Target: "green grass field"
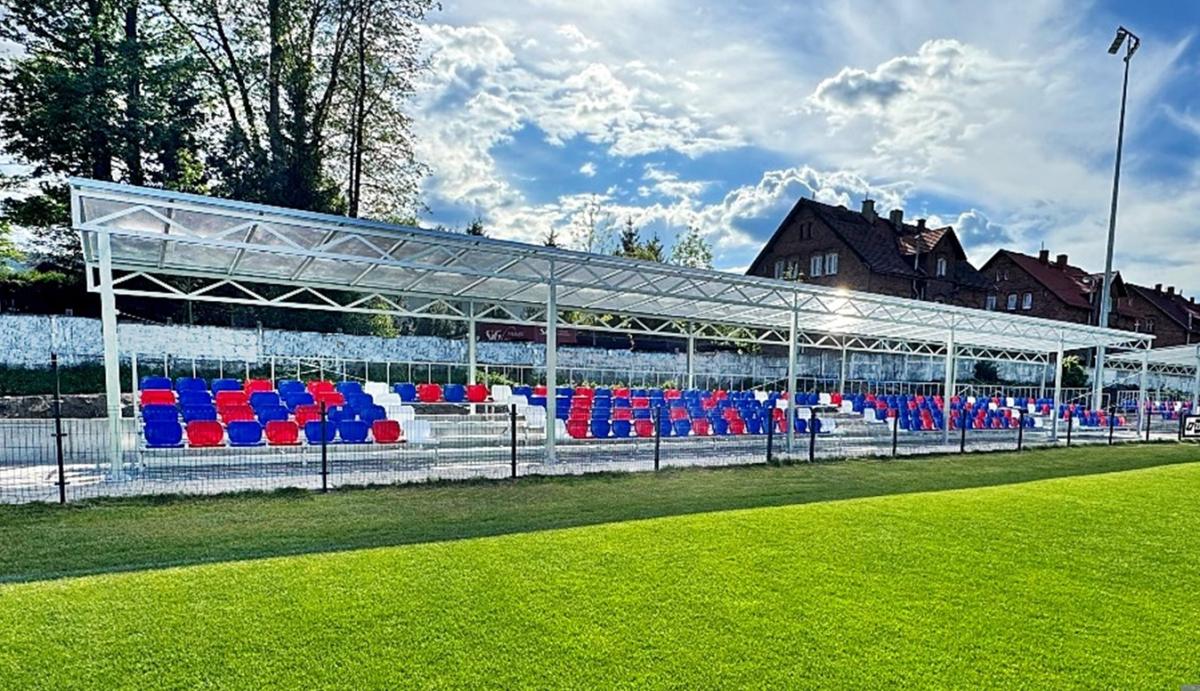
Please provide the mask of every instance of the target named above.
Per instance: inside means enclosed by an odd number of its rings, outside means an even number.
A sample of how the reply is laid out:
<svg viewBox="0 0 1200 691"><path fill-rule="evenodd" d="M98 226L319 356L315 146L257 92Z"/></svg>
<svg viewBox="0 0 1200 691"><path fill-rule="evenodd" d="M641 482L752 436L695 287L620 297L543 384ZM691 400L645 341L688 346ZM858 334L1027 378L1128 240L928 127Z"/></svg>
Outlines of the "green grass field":
<svg viewBox="0 0 1200 691"><path fill-rule="evenodd" d="M79 507L6 507L0 511L0 683L4 688L214 687L365 687L856 686L1169 688L1200 681L1200 514L1200 451L1164 445L776 468L753 468L339 492L328 495L247 496L161 502L105 502Z"/></svg>

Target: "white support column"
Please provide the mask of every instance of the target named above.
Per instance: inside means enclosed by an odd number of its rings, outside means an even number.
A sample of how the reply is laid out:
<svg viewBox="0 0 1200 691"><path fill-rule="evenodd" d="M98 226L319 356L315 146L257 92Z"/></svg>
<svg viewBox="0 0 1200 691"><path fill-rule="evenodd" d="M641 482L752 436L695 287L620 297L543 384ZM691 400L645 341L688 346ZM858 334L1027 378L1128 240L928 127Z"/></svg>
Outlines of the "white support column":
<svg viewBox="0 0 1200 691"><path fill-rule="evenodd" d="M1141 368L1139 376L1139 422L1144 416L1147 429L1148 429L1151 417L1147 411L1148 399L1148 371L1150 351L1148 347L1143 349Z"/></svg>
<svg viewBox="0 0 1200 691"><path fill-rule="evenodd" d="M548 283L546 323L545 365L547 396L545 423L545 444L546 462L553 463L556 459L555 439L556 425L557 351L557 292L553 262L551 260L549 270L550 279Z"/></svg>
<svg viewBox="0 0 1200 691"><path fill-rule="evenodd" d="M838 392L844 394L846 386L848 367L848 351L844 341L841 348L841 358L839 379Z"/></svg>
<svg viewBox="0 0 1200 691"><path fill-rule="evenodd" d="M475 307L475 303L468 303L467 342L468 375L467 383L474 386L477 382L476 370L477 366L477 341Z"/></svg>
<svg viewBox="0 0 1200 691"><path fill-rule="evenodd" d="M1105 346L1102 345L1097 347L1094 368L1093 394L1092 409L1097 410L1101 408L1103 404L1103 394L1104 380L1105 358L1106 355Z"/></svg>
<svg viewBox="0 0 1200 691"><path fill-rule="evenodd" d="M1193 380L1192 403L1192 408L1191 412L1193 415L1200 414L1200 388L1200 347L1198 345L1196 355L1195 371Z"/></svg>
<svg viewBox="0 0 1200 691"><path fill-rule="evenodd" d="M788 407L786 413L786 449L790 454L793 449L795 429L796 399L796 370L798 327L798 312L793 305L789 330L788 375L787 387L788 395Z"/></svg>
<svg viewBox="0 0 1200 691"><path fill-rule="evenodd" d="M269 359L270 373L270 378L273 383L276 379L276 358L273 354Z"/></svg>
<svg viewBox="0 0 1200 691"><path fill-rule="evenodd" d="M131 391L135 406L138 400L140 386L138 370L138 361L136 351L131 351L130 355L131 367ZM134 416L136 419L136 412Z"/></svg>
<svg viewBox="0 0 1200 691"><path fill-rule="evenodd" d="M103 345L105 376L106 409L109 431L109 451L110 475L117 478L122 472L122 450L121 393L119 373L119 348L117 328L117 313L113 283L111 241L108 232L97 232L97 244Z"/></svg>
<svg viewBox="0 0 1200 691"><path fill-rule="evenodd" d="M695 342L694 325L690 323L688 327L687 346L687 357L686 361L687 373L687 379L686 388L691 389L695 389Z"/></svg>
<svg viewBox="0 0 1200 691"><path fill-rule="evenodd" d="M1054 389L1052 408L1051 440L1057 440L1058 436L1060 420L1060 415L1058 409L1061 403L1062 393L1063 363L1064 356L1061 338L1059 346L1055 354L1054 363L1055 368Z"/></svg>
<svg viewBox="0 0 1200 691"><path fill-rule="evenodd" d="M949 331L946 343L943 402L944 406L943 413L943 443L949 443L951 417L949 408L950 400L953 395L955 362L955 335L953 328Z"/></svg>

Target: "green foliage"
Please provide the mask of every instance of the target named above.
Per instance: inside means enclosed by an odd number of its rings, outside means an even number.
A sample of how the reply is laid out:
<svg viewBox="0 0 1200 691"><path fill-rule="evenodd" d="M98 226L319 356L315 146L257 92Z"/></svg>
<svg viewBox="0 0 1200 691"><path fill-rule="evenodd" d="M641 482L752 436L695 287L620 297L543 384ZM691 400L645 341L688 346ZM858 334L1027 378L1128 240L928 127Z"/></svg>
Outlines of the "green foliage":
<svg viewBox="0 0 1200 691"><path fill-rule="evenodd" d="M640 236L640 230L634 223L632 216L628 216L619 234L619 243L613 255L656 262L665 262L664 249L661 240L655 235L649 240L643 241Z"/></svg>
<svg viewBox="0 0 1200 691"><path fill-rule="evenodd" d="M1087 387L1089 378L1085 370L1079 357L1072 355L1064 358L1062 366L1062 386L1069 388L1074 388Z"/></svg>
<svg viewBox="0 0 1200 691"><path fill-rule="evenodd" d="M470 221L464 231L466 235L481 237L486 237L486 230L481 217L477 217Z"/></svg>
<svg viewBox="0 0 1200 691"><path fill-rule="evenodd" d="M785 687L813 677L832 687L985 687L1010 678L1032 687L1169 687L1200 675L1192 633L1179 609L1197 588L1190 562L1200 525L1192 506L1199 470L1193 452L1181 447L1133 447L794 467L610 475L315 494L250 495L201 500L161 499L106 502L90 507L0 507L0 575L45 581L0 585L0 664L11 687L100 688L119 686L369 687L414 684L444 687L512 686ZM1091 473L1145 467L1137 473ZM62 576L116 570L83 578Z"/></svg>
<svg viewBox="0 0 1200 691"><path fill-rule="evenodd" d="M989 360L976 360L974 364L974 369L973 378L976 383L991 384L1000 383L1001 381L996 364Z"/></svg>
<svg viewBox="0 0 1200 691"><path fill-rule="evenodd" d="M712 269L713 254L712 250L705 238L701 235L698 228L690 226L685 234L676 240L671 253L671 263L692 268Z"/></svg>

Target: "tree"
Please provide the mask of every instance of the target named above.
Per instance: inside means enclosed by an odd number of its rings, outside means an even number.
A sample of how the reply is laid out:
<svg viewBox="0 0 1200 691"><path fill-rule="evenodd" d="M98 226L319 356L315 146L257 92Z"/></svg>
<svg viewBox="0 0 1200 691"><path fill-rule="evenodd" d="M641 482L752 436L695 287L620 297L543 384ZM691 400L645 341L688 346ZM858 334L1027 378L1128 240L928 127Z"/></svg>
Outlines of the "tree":
<svg viewBox="0 0 1200 691"><path fill-rule="evenodd" d="M690 225L687 232L681 237L676 240L671 252L671 263L692 268L712 269L713 252L707 242L696 227Z"/></svg>
<svg viewBox="0 0 1200 691"><path fill-rule="evenodd" d="M627 216L625 223L621 229L618 246L613 255L656 262L665 262L662 242L657 235L652 236L650 240L643 242L640 238L640 231L634 224L632 216Z"/></svg>
<svg viewBox="0 0 1200 691"><path fill-rule="evenodd" d="M1079 357L1073 355L1064 358L1062 364L1062 386L1070 388L1079 388L1088 386L1088 377L1086 372Z"/></svg>
<svg viewBox="0 0 1200 691"><path fill-rule="evenodd" d="M420 169L413 158L407 117L401 111L420 69L418 22L433 4L428 0L268 0L256 8L236 0L162 0L165 9L203 61L205 77L219 96L225 126L215 164L220 191L236 198L324 212L397 216L414 204Z"/></svg>
<svg viewBox="0 0 1200 691"><path fill-rule="evenodd" d="M997 367L995 363L989 360L977 360L974 364L973 378L977 382L985 384L989 384L1000 383L1001 381Z"/></svg>
<svg viewBox="0 0 1200 691"><path fill-rule="evenodd" d="M23 192L6 198L0 212L10 223L30 230L34 256L79 277L79 243L69 228L69 191L62 178L70 175L196 190L203 180L197 135L204 123L205 92L195 85L198 64L181 46L176 30L158 11L137 0L0 0L0 37L22 45L23 52L0 62L0 136L4 152L29 168L25 174L3 180L3 186Z"/></svg>
<svg viewBox="0 0 1200 691"><path fill-rule="evenodd" d="M470 222L469 222L465 229L465 233L468 235L480 237L486 237L486 231L481 218L477 217Z"/></svg>
<svg viewBox="0 0 1200 691"><path fill-rule="evenodd" d="M543 238L543 246L556 248L560 247L559 235L557 229L552 226L546 233Z"/></svg>
<svg viewBox="0 0 1200 691"><path fill-rule="evenodd" d="M592 195L581 211L574 217L572 225L572 241L575 248L585 252L595 252L600 253L607 252L612 240L613 230L611 214L606 211L597 195Z"/></svg>

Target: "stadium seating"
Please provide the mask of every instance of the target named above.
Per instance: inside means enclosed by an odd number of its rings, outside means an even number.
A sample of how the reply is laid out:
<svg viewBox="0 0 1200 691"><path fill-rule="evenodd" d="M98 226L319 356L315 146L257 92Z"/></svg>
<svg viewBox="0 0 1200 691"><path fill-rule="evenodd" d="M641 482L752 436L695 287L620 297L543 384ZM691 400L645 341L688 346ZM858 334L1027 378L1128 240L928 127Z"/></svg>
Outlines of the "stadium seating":
<svg viewBox="0 0 1200 691"><path fill-rule="evenodd" d="M182 446L183 429L177 420L161 420L147 421L144 430L146 445L151 448L176 448Z"/></svg>
<svg viewBox="0 0 1200 691"><path fill-rule="evenodd" d="M265 432L268 444L275 446L280 446L295 445L299 444L299 428L296 423L288 420L271 420L265 423Z"/></svg>
<svg viewBox="0 0 1200 691"><path fill-rule="evenodd" d="M148 376L141 379L139 387L139 390L172 390L172 383L169 378L161 376Z"/></svg>
<svg viewBox="0 0 1200 691"><path fill-rule="evenodd" d="M223 445L225 430L219 422L212 420L195 420L187 423L186 430L188 445L195 447L214 447Z"/></svg>
<svg viewBox="0 0 1200 691"><path fill-rule="evenodd" d="M262 444L263 434L263 429L260 423L254 420L235 420L227 423L226 430L231 446L257 446Z"/></svg>
<svg viewBox="0 0 1200 691"><path fill-rule="evenodd" d="M371 428L371 436L376 443L387 444L395 443L401 440L402 430L398 420L382 419L373 421Z"/></svg>

